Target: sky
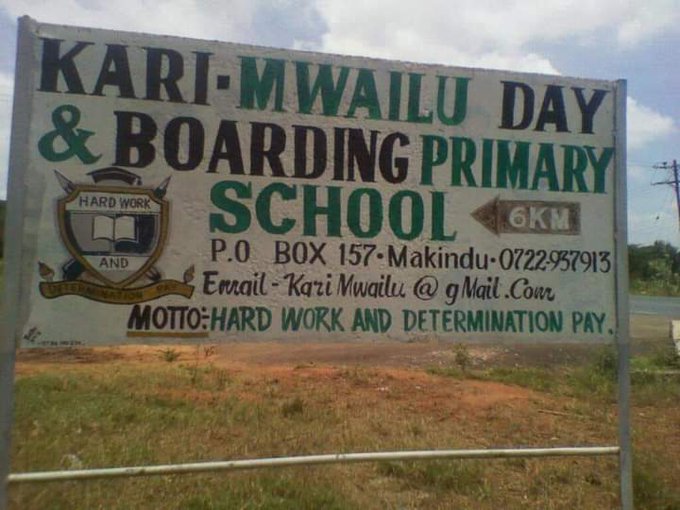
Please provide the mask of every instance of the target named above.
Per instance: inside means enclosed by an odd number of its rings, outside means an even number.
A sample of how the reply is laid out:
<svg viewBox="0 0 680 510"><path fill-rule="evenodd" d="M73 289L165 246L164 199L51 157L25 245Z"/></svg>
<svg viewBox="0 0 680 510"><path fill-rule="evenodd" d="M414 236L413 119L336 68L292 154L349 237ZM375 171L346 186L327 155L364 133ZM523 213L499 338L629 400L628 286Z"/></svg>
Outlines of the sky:
<svg viewBox="0 0 680 510"><path fill-rule="evenodd" d="M661 239L680 247L680 233L674 192L670 185L653 185L670 177L669 171L653 168L659 163L680 160L680 50L680 0L418 0L152 0L0 0L0 133L0 198L5 198L13 89L17 18L26 14L41 22L152 33L267 46L459 66L544 73L607 80L626 79L628 83L628 176L629 242L644 245Z"/></svg>

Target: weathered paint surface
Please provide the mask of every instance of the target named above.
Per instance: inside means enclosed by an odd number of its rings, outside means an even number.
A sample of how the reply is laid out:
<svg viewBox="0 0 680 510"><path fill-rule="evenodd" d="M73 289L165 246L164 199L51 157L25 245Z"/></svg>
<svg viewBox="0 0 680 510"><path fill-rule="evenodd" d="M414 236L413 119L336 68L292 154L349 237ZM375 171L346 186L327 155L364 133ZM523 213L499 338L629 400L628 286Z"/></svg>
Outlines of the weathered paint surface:
<svg viewBox="0 0 680 510"><path fill-rule="evenodd" d="M438 339L470 341L610 341L616 330L614 209L615 189L615 82L396 62L32 23L32 86L28 105L30 133L20 169L25 187L24 216L21 323L23 346L55 346L185 339L193 341L288 339Z"/></svg>

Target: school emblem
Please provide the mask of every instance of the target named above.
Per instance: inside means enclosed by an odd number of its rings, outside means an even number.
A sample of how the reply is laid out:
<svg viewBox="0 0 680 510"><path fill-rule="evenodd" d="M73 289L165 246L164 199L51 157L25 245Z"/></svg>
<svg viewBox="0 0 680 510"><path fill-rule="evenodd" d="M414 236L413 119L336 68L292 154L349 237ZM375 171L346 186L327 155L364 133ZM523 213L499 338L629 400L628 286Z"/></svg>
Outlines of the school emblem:
<svg viewBox="0 0 680 510"><path fill-rule="evenodd" d="M40 263L40 274L46 281L40 283L40 291L45 298L54 298L66 295L76 295L107 303L126 304L142 302L173 294L191 297L194 288L189 283L193 277L193 266L185 271L182 282L164 278L156 264L166 244L169 216L169 205L165 197L170 178L153 188L143 186L140 176L121 168L109 167L89 172L94 183L73 183L55 170L56 177L66 194L57 200L57 220L61 240L72 257L62 265L63 281L53 282L54 271L44 263Z"/></svg>

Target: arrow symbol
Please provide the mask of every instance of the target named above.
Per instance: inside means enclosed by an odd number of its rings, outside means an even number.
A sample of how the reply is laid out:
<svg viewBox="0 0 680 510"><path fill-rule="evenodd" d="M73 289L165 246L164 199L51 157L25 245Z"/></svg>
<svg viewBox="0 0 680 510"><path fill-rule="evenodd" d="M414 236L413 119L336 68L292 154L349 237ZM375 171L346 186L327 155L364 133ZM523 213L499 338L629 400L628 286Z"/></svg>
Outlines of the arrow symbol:
<svg viewBox="0 0 680 510"><path fill-rule="evenodd" d="M564 235L580 235L581 218L580 211L580 203L574 202L503 200L497 196L472 212L471 216L491 232L496 235L505 234L541 234Z"/></svg>
<svg viewBox="0 0 680 510"><path fill-rule="evenodd" d="M499 232L497 227L498 223L497 212L497 205L500 197L496 197L483 205L471 213L471 216L491 232L499 236Z"/></svg>

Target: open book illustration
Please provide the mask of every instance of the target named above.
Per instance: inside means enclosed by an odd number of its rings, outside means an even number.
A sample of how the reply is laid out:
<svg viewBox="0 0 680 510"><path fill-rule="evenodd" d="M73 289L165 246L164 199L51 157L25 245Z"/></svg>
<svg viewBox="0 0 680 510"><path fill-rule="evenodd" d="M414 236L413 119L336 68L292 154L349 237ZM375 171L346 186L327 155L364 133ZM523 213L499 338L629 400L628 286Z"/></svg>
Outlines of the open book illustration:
<svg viewBox="0 0 680 510"><path fill-rule="evenodd" d="M120 216L116 218L103 215L97 215L93 220L93 232L92 236L93 240L99 239L103 239L115 242L123 240L127 240L135 242L138 240L136 235L135 220L134 216Z"/></svg>

